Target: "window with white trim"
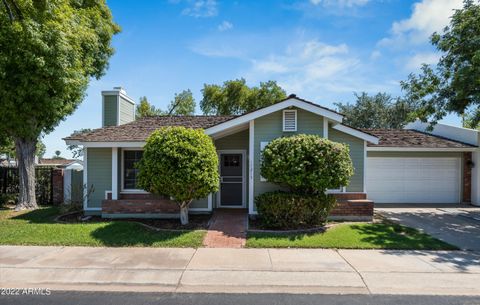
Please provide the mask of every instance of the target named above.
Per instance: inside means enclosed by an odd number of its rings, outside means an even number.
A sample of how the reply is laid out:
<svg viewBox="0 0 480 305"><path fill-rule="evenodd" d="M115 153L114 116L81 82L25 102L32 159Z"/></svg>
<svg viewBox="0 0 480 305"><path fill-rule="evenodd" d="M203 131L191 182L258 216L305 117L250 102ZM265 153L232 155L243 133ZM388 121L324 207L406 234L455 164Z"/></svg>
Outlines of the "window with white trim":
<svg viewBox="0 0 480 305"><path fill-rule="evenodd" d="M143 150L123 150L123 190L136 190L140 189L137 179L138 171L136 164L141 158L143 154Z"/></svg>
<svg viewBox="0 0 480 305"><path fill-rule="evenodd" d="M265 148L269 143L270 142L260 142L260 166L263 162L263 151ZM260 180L261 182L265 182L268 180L260 175Z"/></svg>
<svg viewBox="0 0 480 305"><path fill-rule="evenodd" d="M284 110L283 113L283 132L296 132L297 130L297 110Z"/></svg>

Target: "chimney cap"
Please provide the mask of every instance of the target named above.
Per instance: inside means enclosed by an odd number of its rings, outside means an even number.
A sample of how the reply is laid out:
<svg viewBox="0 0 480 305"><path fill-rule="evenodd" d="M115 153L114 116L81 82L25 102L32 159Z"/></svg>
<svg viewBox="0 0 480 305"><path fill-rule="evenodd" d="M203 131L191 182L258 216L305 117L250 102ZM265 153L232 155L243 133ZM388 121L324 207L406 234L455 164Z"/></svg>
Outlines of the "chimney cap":
<svg viewBox="0 0 480 305"><path fill-rule="evenodd" d="M117 90L123 93L124 94L126 94L126 92L122 86L116 86L112 88L115 90Z"/></svg>

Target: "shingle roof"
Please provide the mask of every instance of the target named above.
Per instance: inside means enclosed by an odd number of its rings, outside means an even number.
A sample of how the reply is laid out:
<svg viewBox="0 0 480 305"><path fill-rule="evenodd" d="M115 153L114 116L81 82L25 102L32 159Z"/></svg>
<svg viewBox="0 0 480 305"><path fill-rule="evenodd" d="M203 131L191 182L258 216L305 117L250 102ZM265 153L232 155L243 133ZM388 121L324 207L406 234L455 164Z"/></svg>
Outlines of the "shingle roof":
<svg viewBox="0 0 480 305"><path fill-rule="evenodd" d="M377 144L368 143L368 147L391 147L414 148L471 148L476 146L446 138L422 132L414 130L404 129L361 129L365 132L367 132L379 138L379 143Z"/></svg>
<svg viewBox="0 0 480 305"><path fill-rule="evenodd" d="M42 158L41 160L40 158L38 164L41 165L66 165L76 161L78 160L72 159L68 159L46 158Z"/></svg>
<svg viewBox="0 0 480 305"><path fill-rule="evenodd" d="M148 136L154 131L159 128L169 126L181 126L193 128L207 128L234 118L236 116L155 116L151 117L145 117L129 123L118 126L110 126L97 129L84 133L78 135L74 135L64 138L64 140L76 140L84 142L140 142L145 141Z"/></svg>

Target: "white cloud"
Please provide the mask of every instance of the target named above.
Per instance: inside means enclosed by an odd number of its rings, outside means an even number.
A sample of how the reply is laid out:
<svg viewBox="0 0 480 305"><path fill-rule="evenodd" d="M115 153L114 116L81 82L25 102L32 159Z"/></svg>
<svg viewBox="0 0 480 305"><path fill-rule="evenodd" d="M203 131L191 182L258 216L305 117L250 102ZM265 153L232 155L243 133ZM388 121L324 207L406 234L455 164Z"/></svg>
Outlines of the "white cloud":
<svg viewBox="0 0 480 305"><path fill-rule="evenodd" d="M393 23L391 30L391 36L384 39L379 43L382 45L392 45L417 44L425 43L433 32L438 32L448 25L454 9L458 9L462 7L463 0L423 0L414 4L412 15L407 19L401 20Z"/></svg>
<svg viewBox="0 0 480 305"><path fill-rule="evenodd" d="M355 91L382 91L387 88L383 85L377 85L366 82L370 81L366 75L368 69L356 56L351 54L347 44L332 45L326 44L314 39L314 40L303 41L289 45L284 51L278 54L271 54L264 58L251 60L252 65L244 75L249 81L256 82L270 79L277 80L280 85L290 93L294 93L321 98L332 98L341 93L350 94Z"/></svg>
<svg viewBox="0 0 480 305"><path fill-rule="evenodd" d="M374 50L370 55L370 59L373 60L375 60L381 57L382 55L382 53L378 50Z"/></svg>
<svg viewBox="0 0 480 305"><path fill-rule="evenodd" d="M345 7L363 6L367 4L370 0L310 0L310 3L314 5L332 6Z"/></svg>
<svg viewBox="0 0 480 305"><path fill-rule="evenodd" d="M426 52L422 53L418 53L411 57L407 60L406 67L410 70L416 70L420 68L422 64L433 64L437 63L440 57L440 53L429 52Z"/></svg>
<svg viewBox="0 0 480 305"><path fill-rule="evenodd" d="M185 8L182 12L183 15L186 15L198 18L201 17L213 17L217 15L218 15L218 11L217 4L216 0L198 0L194 1L189 1L190 5L189 7Z"/></svg>
<svg viewBox="0 0 480 305"><path fill-rule="evenodd" d="M233 24L227 21L223 21L222 23L217 26L219 27L217 27L219 31L225 31L229 30L233 28Z"/></svg>

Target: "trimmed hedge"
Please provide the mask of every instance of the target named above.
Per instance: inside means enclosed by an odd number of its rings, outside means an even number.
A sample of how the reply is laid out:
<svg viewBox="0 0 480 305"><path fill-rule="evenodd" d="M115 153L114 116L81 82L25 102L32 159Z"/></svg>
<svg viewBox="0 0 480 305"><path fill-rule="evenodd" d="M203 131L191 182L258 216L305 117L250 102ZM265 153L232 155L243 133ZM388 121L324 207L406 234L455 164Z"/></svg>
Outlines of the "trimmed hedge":
<svg viewBox="0 0 480 305"><path fill-rule="evenodd" d="M330 212L334 207L336 203L335 197L330 194L298 194L279 191L263 193L256 197L255 201L260 220L265 228L274 229L295 229L323 225L325 222Z"/></svg>
<svg viewBox="0 0 480 305"><path fill-rule="evenodd" d="M314 194L323 193L328 189L336 189L340 187L348 185L351 177L354 173L353 165L349 153L349 148L347 145L331 141L316 135L299 134L293 136L277 138L268 144L263 151L263 159L261 167L261 175L270 182L285 187L296 193Z"/></svg>

